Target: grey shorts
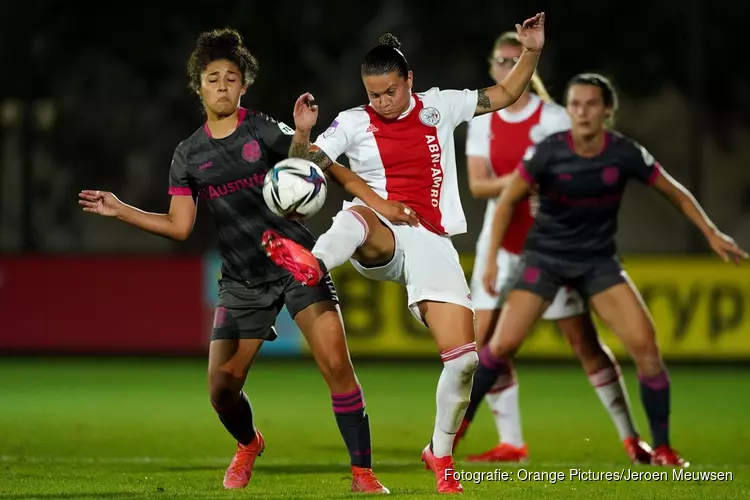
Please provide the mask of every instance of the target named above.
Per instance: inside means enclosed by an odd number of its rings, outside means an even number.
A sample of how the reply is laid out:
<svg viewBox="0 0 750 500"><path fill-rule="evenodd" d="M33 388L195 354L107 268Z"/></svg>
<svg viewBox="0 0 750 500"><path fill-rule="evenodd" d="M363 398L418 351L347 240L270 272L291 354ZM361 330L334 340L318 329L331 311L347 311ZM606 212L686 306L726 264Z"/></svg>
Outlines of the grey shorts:
<svg viewBox="0 0 750 500"><path fill-rule="evenodd" d="M512 290L525 290L541 297L551 303L561 286L566 286L575 290L586 300L620 283L626 282L626 274L617 257L590 260L586 262L569 261L550 257L526 251L522 256L522 265L519 269L517 278L512 286Z"/></svg>
<svg viewBox="0 0 750 500"><path fill-rule="evenodd" d="M300 311L315 303L326 301L339 302L331 276L327 274L317 285L309 287L303 286L290 276L278 280L251 286L239 281L223 278L219 282L219 298L215 312L211 340L230 339L258 339L273 341L277 336L274 326L279 313L285 304L293 319Z"/></svg>

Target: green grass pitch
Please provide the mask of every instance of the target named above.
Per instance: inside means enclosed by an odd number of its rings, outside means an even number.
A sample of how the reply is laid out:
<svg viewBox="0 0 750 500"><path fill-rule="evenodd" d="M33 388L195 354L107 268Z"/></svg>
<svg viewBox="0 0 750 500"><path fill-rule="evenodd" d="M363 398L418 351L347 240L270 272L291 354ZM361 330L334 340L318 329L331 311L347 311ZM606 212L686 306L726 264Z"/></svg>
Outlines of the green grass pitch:
<svg viewBox="0 0 750 500"><path fill-rule="evenodd" d="M250 487L240 491L223 491L221 480L236 446L220 425L207 400L204 360L112 359L0 359L0 498L24 499L165 498L351 498L348 459L333 418L328 390L312 364L260 359L251 372L246 388L267 443L266 453L258 459ZM607 498L676 499L750 498L750 394L746 369L672 366L672 432L674 445L692 464L691 471L731 473L731 481L676 481L669 472L667 481L579 481L570 479L570 469L617 472L665 470L629 465L608 417L577 365L521 365L519 369L523 422L532 460L523 466L500 466L514 481L464 482L465 497L501 499L574 498L578 500ZM431 436L439 363L357 363L372 423L375 471L397 498L426 498L434 495L434 477L422 468L420 452ZM496 437L490 413L484 407L457 455L457 469L469 472L496 470L496 466L478 466L460 460L465 454L483 451L495 443ZM624 369L639 428L649 437L632 369ZM528 473L561 472L564 478L556 482L518 478Z"/></svg>

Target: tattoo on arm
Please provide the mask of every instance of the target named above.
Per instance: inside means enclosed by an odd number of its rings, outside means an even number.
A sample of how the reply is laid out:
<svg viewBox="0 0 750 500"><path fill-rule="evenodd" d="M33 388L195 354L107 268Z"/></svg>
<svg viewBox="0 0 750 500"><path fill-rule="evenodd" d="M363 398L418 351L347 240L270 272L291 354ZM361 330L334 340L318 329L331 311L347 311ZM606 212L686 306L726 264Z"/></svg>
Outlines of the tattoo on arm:
<svg viewBox="0 0 750 500"><path fill-rule="evenodd" d="M329 157L324 152L319 150L320 151L308 152L308 159L317 165L322 169L320 170L326 171L333 163Z"/></svg>
<svg viewBox="0 0 750 500"><path fill-rule="evenodd" d="M478 92L477 107L482 109L489 110L491 109L491 102L486 90L487 89L479 89Z"/></svg>
<svg viewBox="0 0 750 500"><path fill-rule="evenodd" d="M291 158L300 158L307 159L309 152L309 144L292 141L289 149L288 156Z"/></svg>
<svg viewBox="0 0 750 500"><path fill-rule="evenodd" d="M310 149L310 145L308 142L307 144L293 141L289 149L288 157L293 158L301 158L312 162L319 166L324 171L330 167L333 163L331 159L322 151L318 150L312 151Z"/></svg>

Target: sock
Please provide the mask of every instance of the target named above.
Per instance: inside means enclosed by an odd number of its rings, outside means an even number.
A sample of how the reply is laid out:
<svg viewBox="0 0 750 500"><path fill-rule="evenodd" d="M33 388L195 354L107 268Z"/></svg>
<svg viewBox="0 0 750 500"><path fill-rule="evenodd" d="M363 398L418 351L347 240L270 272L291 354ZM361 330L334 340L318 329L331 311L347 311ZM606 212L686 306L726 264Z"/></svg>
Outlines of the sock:
<svg viewBox="0 0 750 500"><path fill-rule="evenodd" d="M442 352L441 357L444 367L438 382L436 397L437 408L435 425L431 445L431 449L436 457L448 456L452 454L453 441L462 421L470 399L473 376L478 364L477 347L475 341L467 344Z"/></svg>
<svg viewBox="0 0 750 500"><path fill-rule="evenodd" d="M318 238L312 252L319 260L323 261L328 271L340 266L347 262L361 245L365 242L369 229L364 219L360 214L349 210L343 210L336 215L330 228Z"/></svg>
<svg viewBox="0 0 750 500"><path fill-rule="evenodd" d="M371 447L371 441L369 417L365 412L364 397L360 386L355 391L344 394L331 394L333 409L337 424L350 456L351 465L366 468L372 468Z"/></svg>
<svg viewBox="0 0 750 500"><path fill-rule="evenodd" d="M242 445L248 445L253 441L256 435L251 406L245 393L242 390L237 401L225 407L221 408L212 402L212 404L226 430Z"/></svg>
<svg viewBox="0 0 750 500"><path fill-rule="evenodd" d="M506 373L500 373L495 384L485 398L489 405L493 415L501 443L506 443L518 447L523 446L524 442L522 438L519 398L519 388L515 376L515 371L511 364L505 364L510 370Z"/></svg>
<svg viewBox="0 0 750 500"><path fill-rule="evenodd" d="M608 367L597 372L589 376L589 380L603 405L609 414L618 432L620 440L623 441L627 438L632 437L639 437L631 416L630 406L624 381L619 370L619 366L614 364L614 367Z"/></svg>
<svg viewBox="0 0 750 500"><path fill-rule="evenodd" d="M494 357L491 352L489 346L485 346L479 353L479 363L475 373L471 394L470 402L464 418L469 421L472 421L481 402L497 381L498 377L504 373L510 373L511 369L507 361L500 359Z"/></svg>
<svg viewBox="0 0 750 500"><path fill-rule="evenodd" d="M666 369L657 375L652 377L639 376L641 398L648 418L651 431L654 449L664 445L669 445L669 425L670 403L670 380Z"/></svg>

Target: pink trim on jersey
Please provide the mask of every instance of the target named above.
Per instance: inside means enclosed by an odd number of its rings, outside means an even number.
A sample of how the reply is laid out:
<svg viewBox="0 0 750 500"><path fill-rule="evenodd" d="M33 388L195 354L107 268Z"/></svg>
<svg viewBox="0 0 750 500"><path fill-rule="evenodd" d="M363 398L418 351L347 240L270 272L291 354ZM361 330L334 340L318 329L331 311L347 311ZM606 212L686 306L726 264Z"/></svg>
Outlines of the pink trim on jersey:
<svg viewBox="0 0 750 500"><path fill-rule="evenodd" d="M437 128L423 124L419 117L424 105L420 98L414 93L415 106L405 118L394 120L383 120L369 105L365 108L370 118L370 123L376 130L373 134L384 169L387 198L404 203L414 209L422 221L425 228L439 235L446 234L442 221L440 202L444 174L442 164L442 147L439 140Z"/></svg>
<svg viewBox="0 0 750 500"><path fill-rule="evenodd" d="M536 184L536 181L530 173L526 170L524 165L521 163L518 167L517 169L522 178L528 183L531 184Z"/></svg>
<svg viewBox="0 0 750 500"><path fill-rule="evenodd" d="M186 187L182 187L170 186L168 192L169 195L176 196L191 196L192 192L190 188Z"/></svg>
<svg viewBox="0 0 750 500"><path fill-rule="evenodd" d="M653 169L646 183L650 186L654 184L659 176L661 175L661 165L657 162L655 162L653 168Z"/></svg>
<svg viewBox="0 0 750 500"><path fill-rule="evenodd" d="M595 157L600 155L606 150L609 145L611 141L612 135L609 131L604 131L604 140L602 148L600 151L590 157ZM572 131L568 131L566 134L566 140L570 151L579 156L575 149L574 141L573 140Z"/></svg>
<svg viewBox="0 0 750 500"><path fill-rule="evenodd" d="M239 126L244 120L247 114L247 110L245 108L241 107L240 107L238 111L237 120L237 126ZM204 131L210 139L212 136L207 120L204 124Z"/></svg>

